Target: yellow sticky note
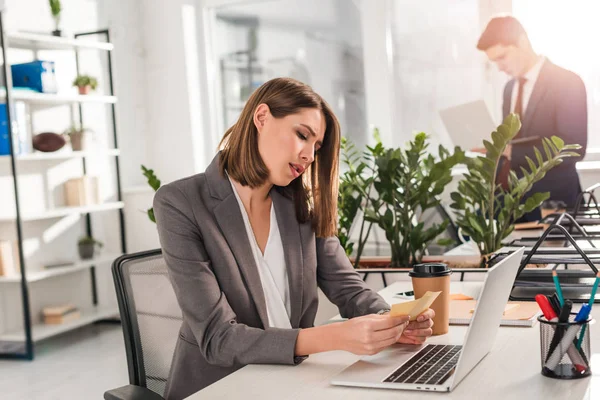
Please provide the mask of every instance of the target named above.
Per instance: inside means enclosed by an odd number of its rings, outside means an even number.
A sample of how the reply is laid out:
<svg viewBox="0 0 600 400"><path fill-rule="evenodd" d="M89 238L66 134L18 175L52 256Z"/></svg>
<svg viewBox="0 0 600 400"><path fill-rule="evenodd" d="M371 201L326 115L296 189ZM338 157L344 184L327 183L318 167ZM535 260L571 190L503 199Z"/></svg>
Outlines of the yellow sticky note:
<svg viewBox="0 0 600 400"><path fill-rule="evenodd" d="M428 291L420 299L412 301L400 303L392 305L392 308L390 312L390 316L401 316L406 315L410 316L410 320L413 321L422 313L429 308L441 292L432 292Z"/></svg>

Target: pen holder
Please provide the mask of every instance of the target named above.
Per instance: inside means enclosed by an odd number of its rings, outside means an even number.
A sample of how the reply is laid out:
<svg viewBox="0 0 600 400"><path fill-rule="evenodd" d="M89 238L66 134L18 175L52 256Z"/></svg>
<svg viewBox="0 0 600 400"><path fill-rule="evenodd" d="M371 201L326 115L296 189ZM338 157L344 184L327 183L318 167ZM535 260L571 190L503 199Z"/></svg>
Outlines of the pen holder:
<svg viewBox="0 0 600 400"><path fill-rule="evenodd" d="M568 322L554 322L546 320L543 316L537 317L540 324L540 338L542 375L557 379L576 379L586 377L592 374L589 360L591 355L590 350L590 324L591 318L585 321L574 322L575 314L571 314Z"/></svg>

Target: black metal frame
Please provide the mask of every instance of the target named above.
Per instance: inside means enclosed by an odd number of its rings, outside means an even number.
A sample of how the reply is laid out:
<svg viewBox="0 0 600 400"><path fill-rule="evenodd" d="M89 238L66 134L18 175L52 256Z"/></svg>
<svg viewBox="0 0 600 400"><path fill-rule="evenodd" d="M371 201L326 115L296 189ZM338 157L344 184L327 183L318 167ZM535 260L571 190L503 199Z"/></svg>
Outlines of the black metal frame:
<svg viewBox="0 0 600 400"><path fill-rule="evenodd" d="M535 263L544 261L544 258L535 260L535 256L543 242L548 239L549 235L552 231L559 231L563 236L563 240L567 241L572 245L574 249L568 249L550 252L545 250L542 254L549 255L560 255L569 254L578 255L580 258L567 259L563 259L558 263L546 261L557 264L581 264L585 263L589 266L593 273L582 271L566 271L577 278L587 278L595 276L599 271L583 249L582 250L577 243L569 233L565 227L559 224L554 224L547 228L531 249L527 253L521 262L509 299L517 301L533 301L533 298L528 297L521 297L513 294L515 287L517 287L517 281L519 281L519 277L524 278L528 275L535 279L539 279L543 273L548 277L548 271L546 270L531 274L525 274L525 267L531 262ZM594 254L598 254L598 250L587 250L587 253ZM585 301L580 299L573 299L573 301ZM600 298L596 301L600 302Z"/></svg>
<svg viewBox="0 0 600 400"><path fill-rule="evenodd" d="M12 113L12 76L7 54L8 46L6 42L4 27L4 21L5 13L0 10L0 47L4 61L2 69L2 76L6 85L7 125L15 202L17 239L18 245L18 256L20 261L21 275L20 285L22 298L24 331L25 335L24 352L6 352L0 353L0 358L9 359L21 359L34 360L34 346L32 330L30 301L28 283L26 277L26 262L23 250L23 234L22 219L19 201L19 190L17 169L13 137L14 133L12 127L13 118ZM121 253L126 253L126 244L124 220L124 209L119 209L119 217L121 240ZM98 304L95 266L90 267L92 299L94 305ZM110 95L114 95L114 85L112 67L112 58L111 51L107 51L108 59L108 74ZM116 169L117 197L118 201L122 201L122 193L119 163L119 155L115 156ZM118 149L115 103L111 104L114 147ZM94 35L105 35L106 41L110 43L110 34L108 29L91 32L86 32L74 35L76 37ZM90 214L86 213L86 233L91 236L92 232ZM75 50L77 74L79 72L79 53ZM81 103L79 103L79 121L83 123L83 115ZM82 158L84 174L86 171L85 158Z"/></svg>
<svg viewBox="0 0 600 400"><path fill-rule="evenodd" d="M135 309L134 297L130 295L130 286L126 275L123 270L124 264L134 261L147 258L156 257L162 255L162 249L152 250L123 255L113 262L112 267L112 271L116 292L124 338L130 384L146 388L146 376L144 367L139 329L137 325L137 319L132 315L130 311Z"/></svg>

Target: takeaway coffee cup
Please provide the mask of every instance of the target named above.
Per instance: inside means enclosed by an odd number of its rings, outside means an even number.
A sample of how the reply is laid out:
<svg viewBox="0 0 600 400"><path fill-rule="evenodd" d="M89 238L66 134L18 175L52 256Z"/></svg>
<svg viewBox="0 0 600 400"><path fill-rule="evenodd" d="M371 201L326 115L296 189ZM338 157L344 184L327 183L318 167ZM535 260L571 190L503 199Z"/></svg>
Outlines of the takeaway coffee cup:
<svg viewBox="0 0 600 400"><path fill-rule="evenodd" d="M433 331L433 335L437 335L446 334L449 329L449 315L450 276L452 272L445 263L424 263L422 264L416 264L409 273L412 280L413 289L415 294L415 299L419 299L428 291L436 292L440 290L440 294L430 307L435 311Z"/></svg>

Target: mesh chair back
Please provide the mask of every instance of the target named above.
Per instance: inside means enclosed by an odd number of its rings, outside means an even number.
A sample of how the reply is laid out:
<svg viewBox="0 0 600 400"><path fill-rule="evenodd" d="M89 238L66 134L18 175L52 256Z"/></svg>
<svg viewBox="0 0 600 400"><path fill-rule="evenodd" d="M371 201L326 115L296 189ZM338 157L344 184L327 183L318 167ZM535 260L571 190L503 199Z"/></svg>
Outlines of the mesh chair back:
<svg viewBox="0 0 600 400"><path fill-rule="evenodd" d="M139 253L122 256L113 263L113 276L117 292L127 354L130 383L147 388L158 394L163 396L182 319L182 315L167 273L167 268L160 249Z"/></svg>

